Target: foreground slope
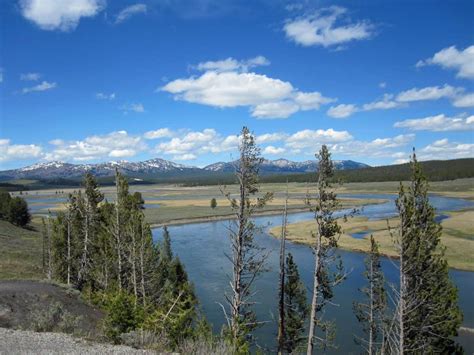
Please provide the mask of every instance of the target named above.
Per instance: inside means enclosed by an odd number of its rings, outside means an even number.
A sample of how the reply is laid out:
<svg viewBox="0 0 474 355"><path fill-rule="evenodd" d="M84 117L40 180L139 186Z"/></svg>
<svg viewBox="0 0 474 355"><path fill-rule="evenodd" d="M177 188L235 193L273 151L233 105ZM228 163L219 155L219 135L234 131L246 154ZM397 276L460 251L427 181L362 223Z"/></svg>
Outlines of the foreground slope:
<svg viewBox="0 0 474 355"><path fill-rule="evenodd" d="M126 346L108 344L93 342L78 338L62 333L40 333L29 331L16 330L0 328L0 354L94 354L100 355L105 354L114 354L118 355L135 354L156 354L153 351L141 350Z"/></svg>

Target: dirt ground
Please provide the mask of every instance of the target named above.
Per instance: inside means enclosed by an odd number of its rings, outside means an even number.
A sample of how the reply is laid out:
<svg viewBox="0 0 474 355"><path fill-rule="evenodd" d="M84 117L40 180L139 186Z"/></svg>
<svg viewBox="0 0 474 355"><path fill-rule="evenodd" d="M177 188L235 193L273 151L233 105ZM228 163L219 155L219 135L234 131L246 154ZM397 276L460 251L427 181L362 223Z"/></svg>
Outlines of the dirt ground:
<svg viewBox="0 0 474 355"><path fill-rule="evenodd" d="M97 334L98 325L103 316L102 312L98 309L85 303L79 296L78 292L71 289L64 288L50 283L45 282L21 280L7 280L5 281L0 281L0 327L6 328L23 329L31 329L32 318L34 313L48 308L52 303L60 303L66 311L75 316L79 316L78 327L73 331L87 335Z"/></svg>
<svg viewBox="0 0 474 355"><path fill-rule="evenodd" d="M87 341L83 339L75 338L69 335L60 333L40 333L0 328L0 355L17 355L33 354L37 355L64 354L73 355L78 354L107 354L121 355L136 354L154 354L154 352L145 350L140 350L125 346L113 345Z"/></svg>

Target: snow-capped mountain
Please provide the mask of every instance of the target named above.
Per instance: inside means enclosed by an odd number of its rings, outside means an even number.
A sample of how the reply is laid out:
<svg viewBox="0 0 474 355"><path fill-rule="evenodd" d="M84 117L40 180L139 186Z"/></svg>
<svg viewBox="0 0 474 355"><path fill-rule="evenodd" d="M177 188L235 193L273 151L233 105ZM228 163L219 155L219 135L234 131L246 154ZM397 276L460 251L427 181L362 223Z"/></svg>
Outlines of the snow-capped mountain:
<svg viewBox="0 0 474 355"><path fill-rule="evenodd" d="M156 177L163 174L184 175L191 173L196 174L229 173L234 172L234 167L237 161L229 162L218 162L202 168L184 165L158 158L153 159L140 162L116 161L94 164L74 164L57 161L39 163L19 169L0 171L0 179L4 180L15 179L55 179L62 178L66 179L82 177L88 171L99 177L113 176L116 168L121 172L127 176L136 177ZM312 160L301 162L296 162L285 159L269 160L265 159L262 163L260 171L264 174L302 173L316 171L317 167L317 162ZM336 169L344 170L368 167L368 165L348 160L334 161Z"/></svg>
<svg viewBox="0 0 474 355"><path fill-rule="evenodd" d="M299 173L312 172L317 170L317 161L313 160L309 160L301 162L296 162L281 158L276 160L270 160L264 159L260 168L260 172L268 174L275 173ZM231 162L218 162L204 167L204 170L216 172L233 172L237 161ZM368 165L350 160L337 160L333 162L336 169L341 170L359 169L361 168L370 167Z"/></svg>
<svg viewBox="0 0 474 355"><path fill-rule="evenodd" d="M0 171L0 178L4 179L8 178L12 179L27 178L52 179L53 178L74 178L83 176L88 171L97 176L101 177L108 176L112 176L117 168L125 175L149 175L162 173L192 171L201 169L195 167L187 166L162 159L158 158L140 162L116 161L94 164L73 164L58 161L39 163L19 169Z"/></svg>

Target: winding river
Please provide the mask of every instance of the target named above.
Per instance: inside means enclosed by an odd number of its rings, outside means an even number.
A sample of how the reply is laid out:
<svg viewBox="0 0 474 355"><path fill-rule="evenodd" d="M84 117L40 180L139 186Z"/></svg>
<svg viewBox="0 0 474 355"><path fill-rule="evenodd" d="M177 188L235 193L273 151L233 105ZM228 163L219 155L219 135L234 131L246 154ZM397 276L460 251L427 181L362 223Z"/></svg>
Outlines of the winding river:
<svg viewBox="0 0 474 355"><path fill-rule="evenodd" d="M228 228L230 221L216 221L214 222L196 223L169 227L173 250L184 263L190 279L194 284L202 309L208 319L213 325L215 332L219 332L225 320L219 303L225 304L224 293L228 288L229 282L230 264L224 254L229 250ZM352 270L347 280L336 288L334 302L337 306L329 306L324 318L335 320L337 330L335 342L339 347L326 353L360 353L360 349L354 345L353 338L355 334L360 335L360 327L352 311L352 302L361 298L359 290L365 283L363 276L365 255L357 252L340 251L346 269ZM272 251L268 260L269 271L263 274L255 285L258 292L255 298L258 303L255 308L259 320L269 321L253 333L260 345L274 350L276 333L277 304L278 256L279 241L268 234L270 226L281 225L281 216L263 216L255 218L256 223L264 229L256 237L257 244ZM474 272L451 270L451 277L459 288L460 305L464 313L463 327L474 328L474 308L471 300L474 293ZM387 218L395 215L395 195L383 194L347 194L340 197L388 199L385 203L365 206L360 215L373 219ZM312 284L313 256L310 247L288 243L287 251L292 253L298 265L302 280L309 288ZM430 201L440 215L444 212L473 207L474 202L466 200L432 195ZM384 258L382 264L388 282L397 282L398 270L392 262ZM458 341L465 347L466 353L474 353L474 336L462 332ZM304 212L289 214L289 223L312 219L311 213ZM155 240L160 240L162 233L161 228L155 228L153 232Z"/></svg>

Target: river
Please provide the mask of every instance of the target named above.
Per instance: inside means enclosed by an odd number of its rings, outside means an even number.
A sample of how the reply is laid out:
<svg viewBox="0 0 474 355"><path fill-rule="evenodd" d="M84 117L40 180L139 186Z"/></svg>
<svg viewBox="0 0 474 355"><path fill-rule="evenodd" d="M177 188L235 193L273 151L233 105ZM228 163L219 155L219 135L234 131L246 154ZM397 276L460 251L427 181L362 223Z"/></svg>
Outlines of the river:
<svg viewBox="0 0 474 355"><path fill-rule="evenodd" d="M212 324L216 333L220 330L225 320L219 303L225 304L224 294L228 289L231 266L224 253L229 251L228 229L230 221L217 221L213 222L197 223L169 227L173 251L184 263L190 279L193 283L203 311L207 318ZM347 279L335 289L334 307L329 305L324 319L334 320L337 328L335 343L339 347L326 353L334 353L353 354L360 353L360 349L353 341L354 335L361 335L360 327L352 311L352 302L360 299L361 295L358 289L366 285L363 276L365 255L357 252L340 251L346 269L352 271ZM278 283L278 257L279 240L268 235L268 228L281 224L281 216L263 216L255 218L256 223L264 229L254 237L260 246L272 251L267 262L269 270L256 282L255 289L259 291L254 299L258 302L255 308L259 320L269 321L253 333L260 345L273 350L275 344L277 315L276 311ZM474 311L471 300L474 293L474 272L450 270L451 277L459 289L459 302L464 314L463 327L474 328ZM395 215L394 195L382 194L366 194L362 195L346 194L342 197L388 199L386 203L365 206L359 215L374 219L387 218ZM292 253L298 265L302 281L310 288L312 284L313 256L310 247L288 243L287 251ZM448 211L454 211L474 206L473 201L432 195L430 201L439 214ZM382 263L386 278L390 282L397 283L398 270L393 262L384 257ZM459 338L467 353L474 353L474 337L463 332ZM312 219L311 213L302 212L289 215L289 223ZM162 233L161 227L153 230L154 240L160 240Z"/></svg>

